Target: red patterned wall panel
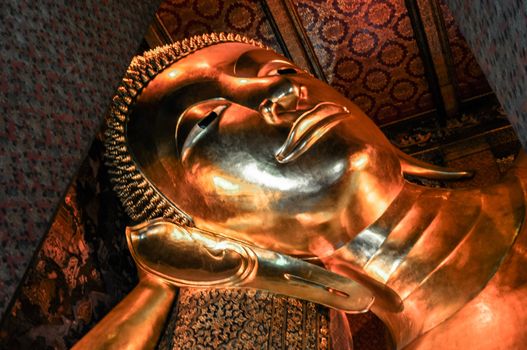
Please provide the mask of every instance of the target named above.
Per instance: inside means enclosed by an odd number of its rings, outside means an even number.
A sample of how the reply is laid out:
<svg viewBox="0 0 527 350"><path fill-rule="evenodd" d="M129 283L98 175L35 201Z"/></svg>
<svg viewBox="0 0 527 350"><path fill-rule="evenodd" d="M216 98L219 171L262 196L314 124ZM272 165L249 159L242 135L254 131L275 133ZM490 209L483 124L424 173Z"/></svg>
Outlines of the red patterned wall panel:
<svg viewBox="0 0 527 350"><path fill-rule="evenodd" d="M243 1L239 0L168 0L163 2L158 11L158 15L170 34L173 40L177 41L193 35L214 32L230 32L244 35L259 40L281 53L273 32L258 0Z"/></svg>
<svg viewBox="0 0 527 350"><path fill-rule="evenodd" d="M452 54L457 92L461 100L465 100L491 91L486 79L474 56L462 35L453 17L451 12L443 0L441 0L440 4L447 31L449 44Z"/></svg>
<svg viewBox="0 0 527 350"><path fill-rule="evenodd" d="M371 117L379 124L384 124L434 109L432 99L424 73L423 66L407 12L402 0L335 0L331 1L311 0L293 0L307 33L330 84L352 99Z"/></svg>

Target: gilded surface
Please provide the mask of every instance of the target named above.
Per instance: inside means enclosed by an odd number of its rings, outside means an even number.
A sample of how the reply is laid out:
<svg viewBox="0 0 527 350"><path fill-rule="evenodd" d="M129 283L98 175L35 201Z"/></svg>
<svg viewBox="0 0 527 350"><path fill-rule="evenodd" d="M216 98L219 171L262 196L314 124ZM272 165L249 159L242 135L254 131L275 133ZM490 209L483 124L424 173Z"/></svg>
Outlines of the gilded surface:
<svg viewBox="0 0 527 350"><path fill-rule="evenodd" d="M393 147L362 111L344 97L278 55L243 37L219 35L197 37L153 52L135 60L118 94L108 126L108 158L123 202L138 219L165 215L165 219L152 220L127 230L129 247L142 274L140 285L80 342L98 349L107 338L113 346L152 347L174 297L173 286L190 287L255 288L304 299L349 312L362 312L371 308L388 326L396 346L438 347L441 343L426 334L442 330L452 346L461 341L448 325L454 315L463 315L475 301L498 316L482 319L482 308L476 308L459 320L471 336L506 319L519 324L527 315L510 313L510 309L495 308L498 300L511 306L523 299L521 286L495 293L494 289L510 282L500 280L500 269L521 230L525 215L526 162L522 155L515 168L501 183L481 189L453 190L414 185L404 180L404 174L433 179L453 179L467 177L470 173L431 166L407 156ZM289 332L282 336L287 347L296 347L306 340L299 321L307 319L305 311L287 307L282 323ZM509 330L512 345L525 344L526 338L518 328ZM249 337L252 319L241 328L237 342ZM134 335L145 325L151 325L148 345L144 336ZM496 337L493 342L481 343L487 349L504 347ZM513 262L508 265L510 278L521 272ZM220 325L209 321L210 332L219 332ZM220 301L213 304L222 312L230 309ZM144 84L139 86L129 79L135 75ZM207 338L207 331L189 339ZM112 337L98 336L104 328ZM327 330L321 317L318 330ZM229 293L209 290L221 297ZM128 97L132 85L134 98Z"/></svg>
<svg viewBox="0 0 527 350"><path fill-rule="evenodd" d="M140 269L173 285L184 287L205 288L252 288L270 291L314 302L352 313L368 311L374 299L372 293L361 285L316 265L285 255L263 249L195 228L186 228L162 219L156 219L128 229L126 233L131 253Z"/></svg>

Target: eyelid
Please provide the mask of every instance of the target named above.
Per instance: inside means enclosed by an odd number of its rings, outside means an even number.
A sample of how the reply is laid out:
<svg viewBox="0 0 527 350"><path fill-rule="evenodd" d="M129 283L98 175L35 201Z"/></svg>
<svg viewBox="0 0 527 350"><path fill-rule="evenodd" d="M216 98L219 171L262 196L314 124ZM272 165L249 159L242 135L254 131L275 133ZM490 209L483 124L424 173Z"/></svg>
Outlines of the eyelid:
<svg viewBox="0 0 527 350"><path fill-rule="evenodd" d="M202 118L197 122L195 126L197 126L202 129L204 129L215 121L228 106L228 104L223 104L218 106L217 106L206 114L206 116Z"/></svg>
<svg viewBox="0 0 527 350"><path fill-rule="evenodd" d="M280 68L276 70L279 75L291 74L295 74L299 72L294 68L290 67L286 67L284 68Z"/></svg>
<svg viewBox="0 0 527 350"><path fill-rule="evenodd" d="M275 76L290 75L299 74L300 72L299 70L293 67L289 66L283 66L285 67L280 67L272 70L267 73L267 76Z"/></svg>
<svg viewBox="0 0 527 350"><path fill-rule="evenodd" d="M226 108L230 107L230 103L223 103L215 107L205 114L205 116L197 120L193 126L183 140L181 148L178 146L178 152L182 161L184 161L193 145L206 134L206 132L209 126L216 124L219 119Z"/></svg>
<svg viewBox="0 0 527 350"><path fill-rule="evenodd" d="M202 129L204 129L215 120L218 116L218 115L214 110L210 112L209 112L207 116L201 119L196 125Z"/></svg>
<svg viewBox="0 0 527 350"><path fill-rule="evenodd" d="M291 74L298 74L303 71L296 67L291 63L286 61L280 60L276 60L267 63L260 68L258 72L258 77L275 76ZM281 70L288 71L284 74L279 73Z"/></svg>

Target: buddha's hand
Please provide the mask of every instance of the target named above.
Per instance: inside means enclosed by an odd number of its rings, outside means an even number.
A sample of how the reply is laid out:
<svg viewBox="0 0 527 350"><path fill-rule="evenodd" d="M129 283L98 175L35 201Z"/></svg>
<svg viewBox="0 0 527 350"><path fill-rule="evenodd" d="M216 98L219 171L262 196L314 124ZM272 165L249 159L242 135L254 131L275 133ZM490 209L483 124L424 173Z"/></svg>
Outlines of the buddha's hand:
<svg viewBox="0 0 527 350"><path fill-rule="evenodd" d="M240 287L261 289L314 302L348 312L363 312L368 310L374 299L370 291L354 281L302 260L257 247L216 234L191 227L183 226L161 219L156 219L127 229L127 236L130 252L141 270L161 278L170 283L182 287L207 288L227 288Z"/></svg>

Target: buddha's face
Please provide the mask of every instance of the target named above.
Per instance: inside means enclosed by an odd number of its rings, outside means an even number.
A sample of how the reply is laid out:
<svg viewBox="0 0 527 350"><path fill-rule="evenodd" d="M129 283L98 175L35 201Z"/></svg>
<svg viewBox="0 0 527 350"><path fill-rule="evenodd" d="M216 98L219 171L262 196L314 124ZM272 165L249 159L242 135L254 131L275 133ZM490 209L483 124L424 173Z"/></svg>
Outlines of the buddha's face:
<svg viewBox="0 0 527 350"><path fill-rule="evenodd" d="M201 49L174 63L153 79L139 97L131 114L127 132L129 145L135 159L150 181L174 204L192 217L197 227L212 231L284 253L302 256L325 256L346 243L380 216L402 188L403 182L399 161L385 137L369 118L345 97L274 52L243 43L224 43Z"/></svg>

